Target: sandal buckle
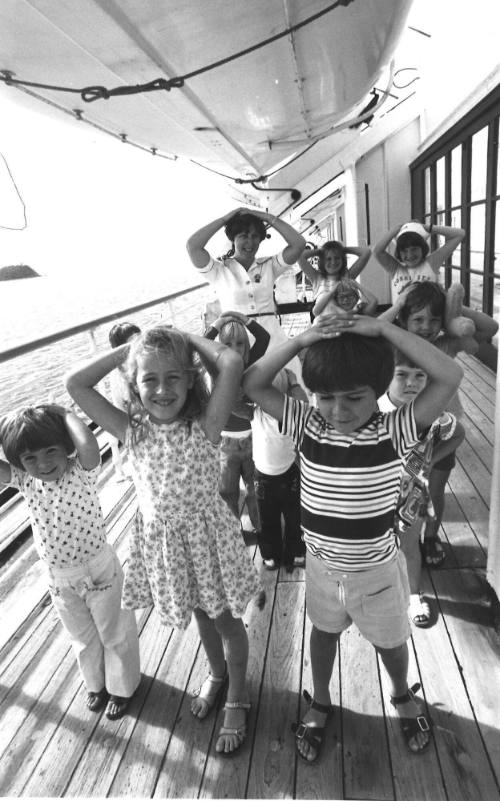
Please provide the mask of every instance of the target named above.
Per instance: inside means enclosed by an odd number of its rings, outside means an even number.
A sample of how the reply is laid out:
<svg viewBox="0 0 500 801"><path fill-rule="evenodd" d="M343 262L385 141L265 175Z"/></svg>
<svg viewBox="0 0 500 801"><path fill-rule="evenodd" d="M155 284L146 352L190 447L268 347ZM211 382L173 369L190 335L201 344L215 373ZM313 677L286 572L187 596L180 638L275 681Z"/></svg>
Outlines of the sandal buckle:
<svg viewBox="0 0 500 801"><path fill-rule="evenodd" d="M419 715L416 719L417 723L419 727L422 732L428 732L430 731L430 727L428 722L425 716Z"/></svg>
<svg viewBox="0 0 500 801"><path fill-rule="evenodd" d="M307 732L307 725L301 722L297 726L295 730L294 734L297 739L304 739L305 736Z"/></svg>

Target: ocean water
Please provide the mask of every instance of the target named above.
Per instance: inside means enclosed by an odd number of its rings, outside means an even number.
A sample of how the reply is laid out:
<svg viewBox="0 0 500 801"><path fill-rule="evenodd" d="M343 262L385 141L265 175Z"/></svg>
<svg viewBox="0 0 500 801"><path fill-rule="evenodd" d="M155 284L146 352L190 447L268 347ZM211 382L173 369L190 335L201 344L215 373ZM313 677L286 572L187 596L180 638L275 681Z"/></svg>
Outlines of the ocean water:
<svg viewBox="0 0 500 801"><path fill-rule="evenodd" d="M201 282L189 274L166 281L164 275L145 283L138 278L119 285L115 282L103 283L97 288L76 277L65 279L45 277L0 282L0 352L15 346L123 309L187 288ZM62 376L76 362L91 355L95 347L88 333L83 333L0 364L0 416L20 406L52 400L65 404L70 402L62 383ZM182 329L200 332L207 289L202 289L172 301L123 318L134 322L141 327L163 321L174 324ZM95 329L95 342L98 348L108 347L108 332L113 322Z"/></svg>

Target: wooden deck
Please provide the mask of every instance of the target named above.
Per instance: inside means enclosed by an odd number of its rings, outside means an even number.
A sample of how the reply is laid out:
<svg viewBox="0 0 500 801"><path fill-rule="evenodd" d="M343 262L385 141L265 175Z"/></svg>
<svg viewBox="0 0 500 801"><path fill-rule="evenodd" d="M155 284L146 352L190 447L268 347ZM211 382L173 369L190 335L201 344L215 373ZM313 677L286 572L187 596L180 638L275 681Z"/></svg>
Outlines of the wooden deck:
<svg viewBox="0 0 500 801"><path fill-rule="evenodd" d="M343 635L331 687L335 714L329 726L322 759L312 767L296 758L290 724L299 717L302 688L311 688L307 642L309 627L304 607L304 579L301 569L289 575L263 572L268 598L263 612L252 605L245 618L250 640L249 684L252 703L247 741L238 756L228 759L214 754L214 740L221 722L221 711L198 723L189 713L189 697L208 669L193 625L185 633L162 627L154 611L138 613L143 677L129 715L116 723L87 710L80 677L66 637L49 602L40 568L30 548L5 569L0 585L1 630L0 635L0 796L160 797L372 799L376 801L459 801L500 801L500 641L492 626L484 578L488 529L495 389L494 375L474 359L466 358L462 391L467 435L450 480L442 536L448 553L444 567L425 575L425 588L438 614L429 630L414 629L410 646L410 681L421 680L434 726L434 742L426 754L413 757L405 750L388 696L386 677L370 645L352 628ZM122 558L136 503L130 485L116 482L110 473L101 494L110 537ZM260 555L250 546L260 570Z"/></svg>

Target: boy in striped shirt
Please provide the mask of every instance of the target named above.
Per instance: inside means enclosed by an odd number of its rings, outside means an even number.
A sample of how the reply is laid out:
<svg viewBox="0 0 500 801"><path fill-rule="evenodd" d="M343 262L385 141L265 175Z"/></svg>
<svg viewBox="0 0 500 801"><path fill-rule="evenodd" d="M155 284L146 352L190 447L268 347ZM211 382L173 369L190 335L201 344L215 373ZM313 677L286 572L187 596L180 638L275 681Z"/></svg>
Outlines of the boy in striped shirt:
<svg viewBox="0 0 500 801"><path fill-rule="evenodd" d="M397 708L408 749L417 754L430 744L430 727L413 694L418 685L410 689L407 684L409 623L408 616L409 588L404 556L400 553L393 523L404 460L435 419L440 415L461 381L462 370L451 358L420 338L377 318L355 315L348 319L330 315L288 342L271 349L245 373L244 390L247 395L280 423L282 433L291 436L299 449L301 476L301 522L306 548L306 589L307 611L312 623L310 646L314 696L303 692L310 706L301 722L294 726L298 755L308 762L314 762L320 754L327 717L331 710L329 688L339 635L354 621L363 635L376 647L392 683L391 703ZM398 348L429 375L427 385L414 401L386 414L378 411L377 400L386 390L393 375L393 348ZM282 394L271 384L277 372L304 348L303 381L316 398L316 407Z"/></svg>

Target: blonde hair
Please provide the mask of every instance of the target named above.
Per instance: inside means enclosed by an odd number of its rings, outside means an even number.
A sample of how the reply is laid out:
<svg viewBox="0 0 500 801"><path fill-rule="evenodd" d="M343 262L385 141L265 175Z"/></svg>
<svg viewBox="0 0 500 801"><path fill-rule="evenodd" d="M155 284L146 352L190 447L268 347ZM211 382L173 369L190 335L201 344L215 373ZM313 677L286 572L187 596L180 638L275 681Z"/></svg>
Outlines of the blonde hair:
<svg viewBox="0 0 500 801"><path fill-rule="evenodd" d="M243 362L246 367L248 365L250 350L250 345L247 332L245 326L240 322L236 320L230 320L222 326L219 333L219 341L223 344L228 345L239 337L243 337L245 344L245 349L243 355Z"/></svg>
<svg viewBox="0 0 500 801"><path fill-rule="evenodd" d="M132 341L128 357L125 366L125 373L128 389L128 401L127 405L133 441L138 442L143 435L147 414L141 401L137 387L137 361L140 356L147 353L161 353L175 361L181 370L193 376L193 384L187 391L186 401L178 417L190 423L195 419L199 418L205 409L209 398L209 394L204 377L204 370L194 348L186 335L179 330L166 325L159 325L147 329Z"/></svg>

